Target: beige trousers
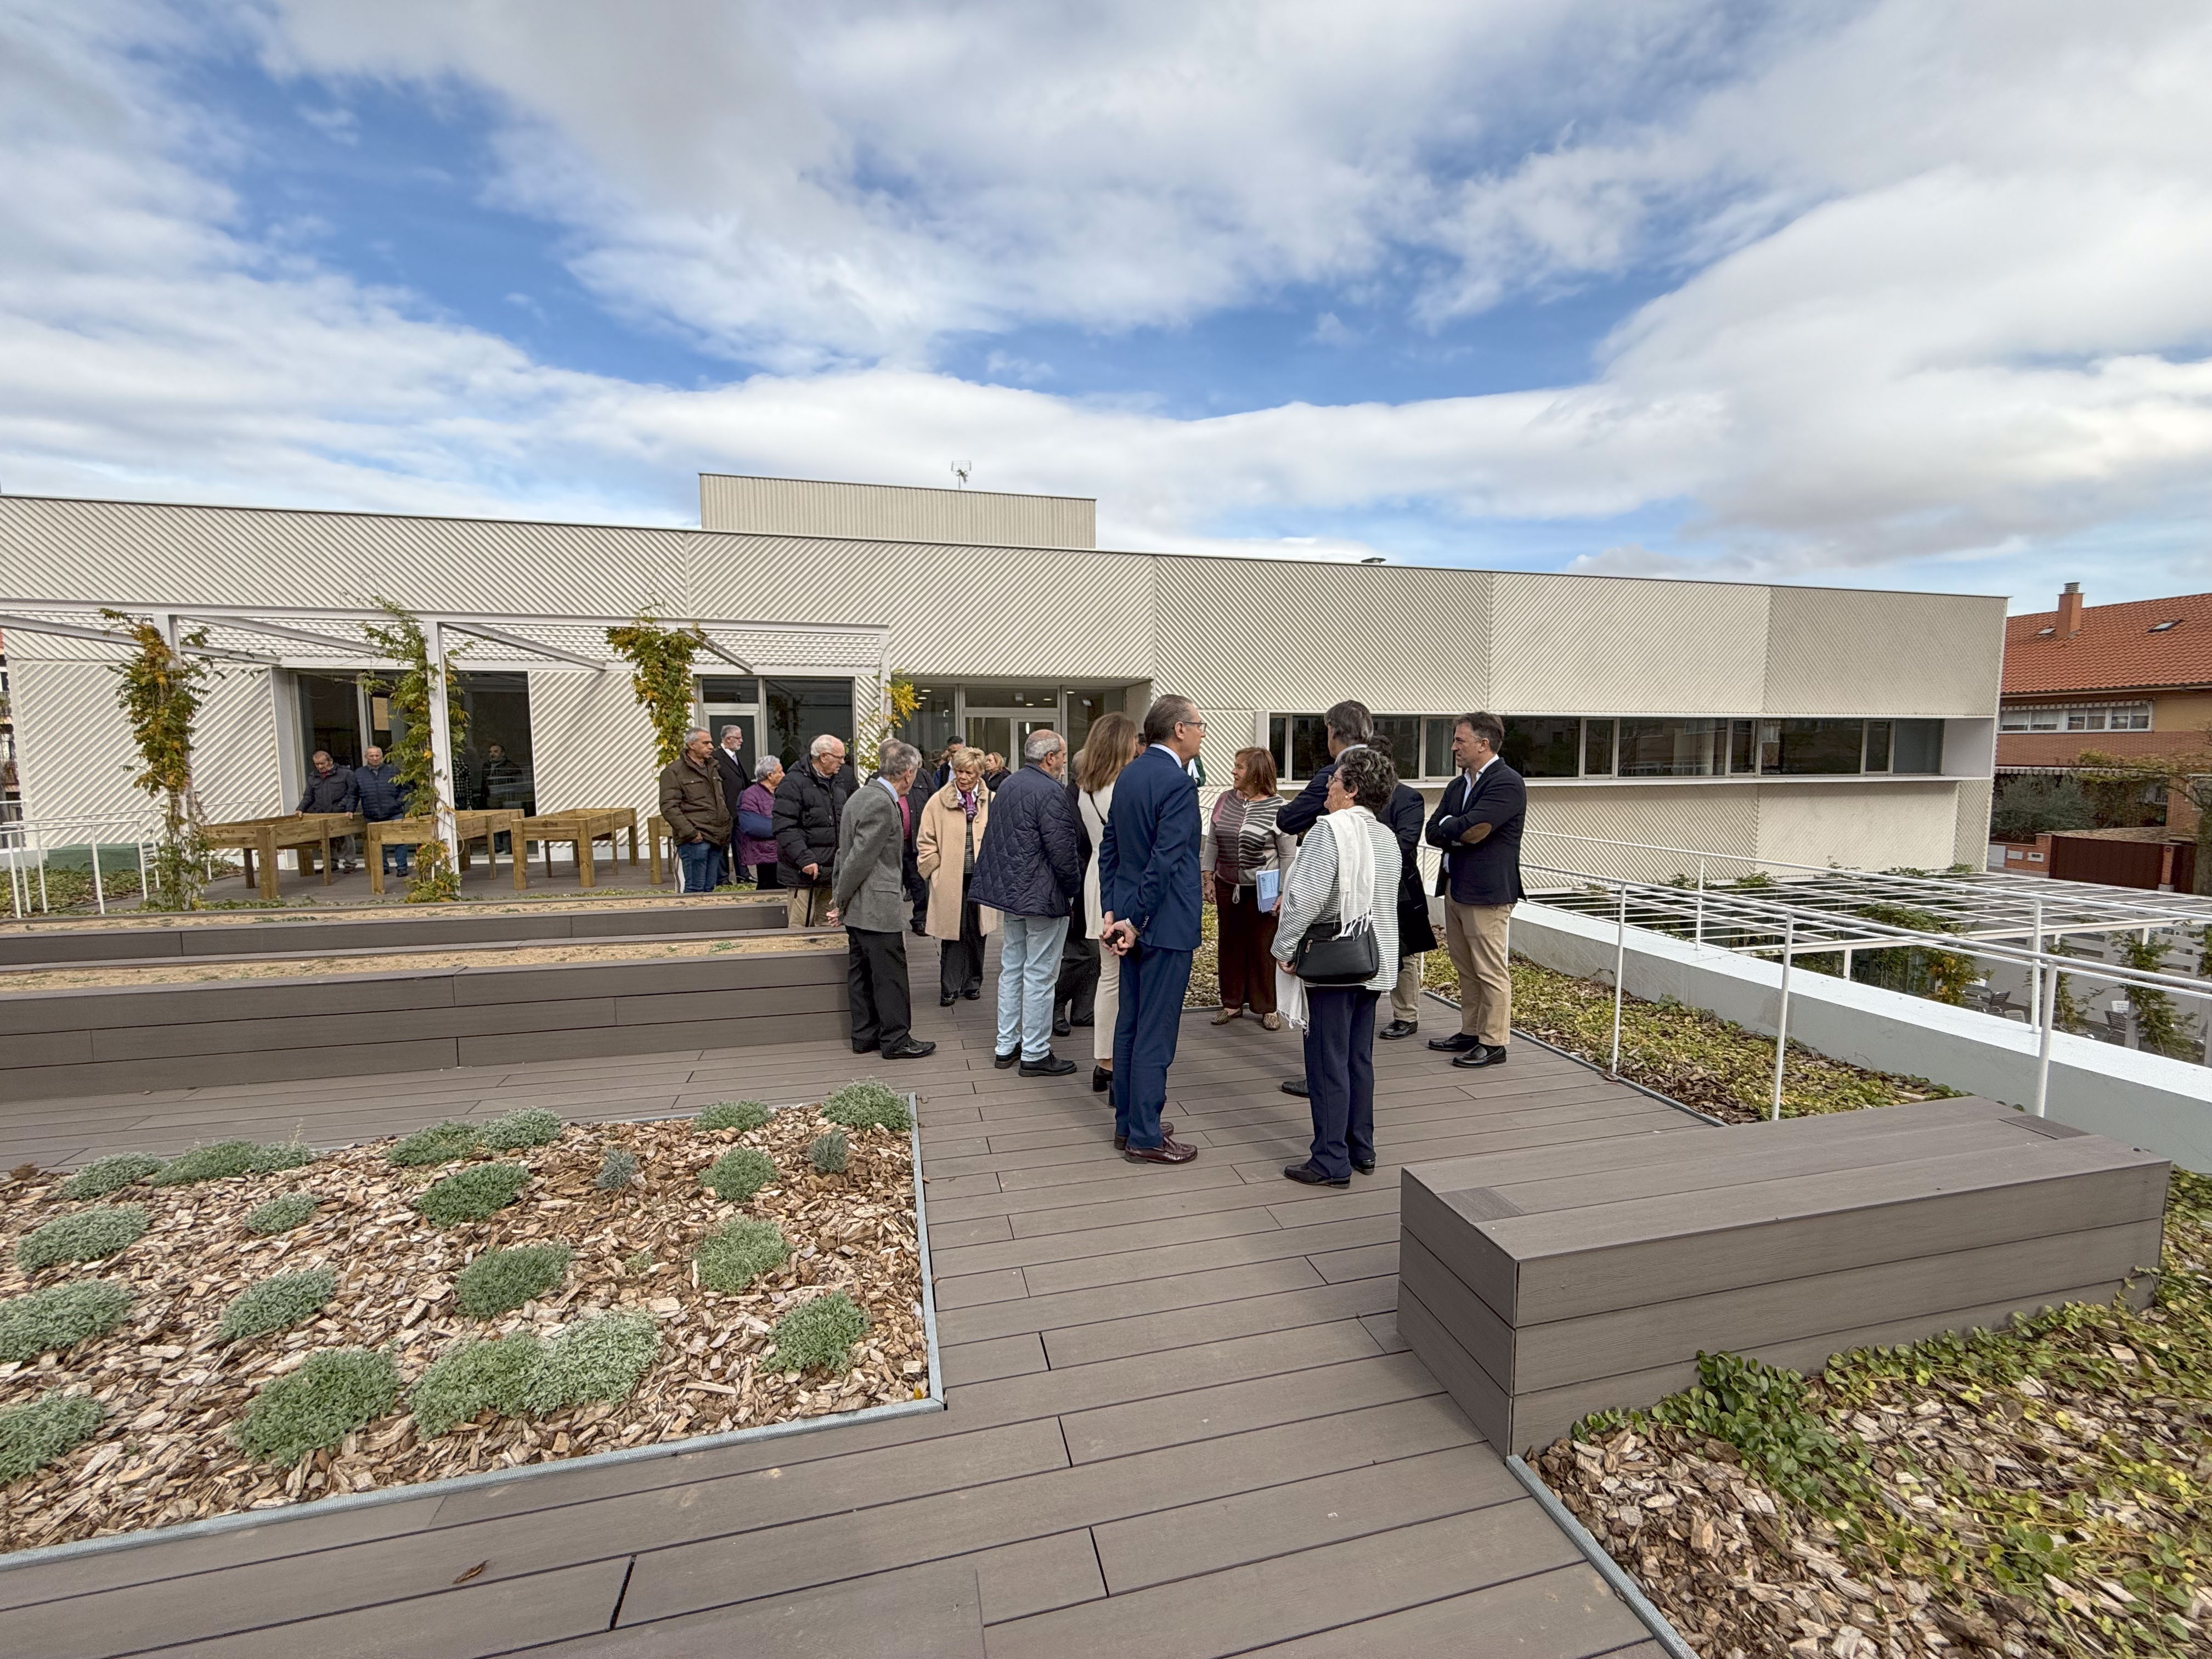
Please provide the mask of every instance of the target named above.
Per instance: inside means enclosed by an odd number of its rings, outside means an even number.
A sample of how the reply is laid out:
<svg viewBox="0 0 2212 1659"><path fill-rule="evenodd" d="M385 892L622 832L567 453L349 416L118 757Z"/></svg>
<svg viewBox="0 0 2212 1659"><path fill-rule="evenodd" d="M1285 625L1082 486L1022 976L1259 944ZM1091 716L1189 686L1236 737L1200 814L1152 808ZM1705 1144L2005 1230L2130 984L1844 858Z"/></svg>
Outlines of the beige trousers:
<svg viewBox="0 0 2212 1659"><path fill-rule="evenodd" d="M833 888L827 884L791 888L787 897L788 926L793 929L827 927L826 914L830 906Z"/></svg>
<svg viewBox="0 0 2212 1659"><path fill-rule="evenodd" d="M1111 1068L1114 1057L1114 1034L1118 1015L1120 956L1102 947L1100 952L1099 976L1094 996L1094 1060L1098 1065Z"/></svg>
<svg viewBox="0 0 2212 1659"><path fill-rule="evenodd" d="M1511 985L1508 957L1508 930L1511 907L1470 905L1446 899L1446 941L1459 982L1462 1034L1474 1036L1486 1046L1504 1048L1510 1038Z"/></svg>
<svg viewBox="0 0 2212 1659"><path fill-rule="evenodd" d="M1391 993L1391 1009L1394 1019L1418 1024L1422 981L1423 955L1416 954L1403 959Z"/></svg>

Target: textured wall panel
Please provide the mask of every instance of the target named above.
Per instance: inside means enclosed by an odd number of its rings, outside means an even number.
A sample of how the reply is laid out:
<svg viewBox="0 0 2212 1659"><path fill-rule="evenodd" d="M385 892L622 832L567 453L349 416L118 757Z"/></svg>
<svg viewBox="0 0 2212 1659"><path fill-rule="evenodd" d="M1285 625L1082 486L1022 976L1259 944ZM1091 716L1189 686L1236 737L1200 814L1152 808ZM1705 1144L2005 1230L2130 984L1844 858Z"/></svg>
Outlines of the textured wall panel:
<svg viewBox="0 0 2212 1659"><path fill-rule="evenodd" d="M1045 548L1094 549L1096 505L1092 499L725 475L700 474L701 524L704 529L773 535Z"/></svg>
<svg viewBox="0 0 2212 1659"><path fill-rule="evenodd" d="M641 831L646 816L657 809L657 764L651 720L635 701L626 674L612 672L604 674L539 673L530 677L530 703L536 799L540 812L583 807L629 807L638 811Z"/></svg>
<svg viewBox="0 0 2212 1659"><path fill-rule="evenodd" d="M1695 873L1695 860L1673 854L1648 854L1549 838L1542 831L1752 857L1759 854L1761 788L1751 784L1705 784L1545 787L1531 785L1523 848L1523 861L1639 880L1664 881L1677 873ZM1749 866L1716 865L1710 875L1724 880ZM1558 877L1528 876L1528 885L1557 884Z"/></svg>
<svg viewBox="0 0 2212 1659"><path fill-rule="evenodd" d="M1490 572L1163 556L1155 561L1159 592L1159 684L1205 703L1289 712L1319 712L1343 698L1356 697L1378 713L1419 714L1454 712L1483 704L1488 686Z"/></svg>
<svg viewBox="0 0 2212 1659"><path fill-rule="evenodd" d="M1760 849L1764 856L1816 866L1832 863L1873 870L1899 867L1941 868L1952 862L1958 811L1956 782L1875 784L1796 782L1761 784Z"/></svg>
<svg viewBox="0 0 2212 1659"><path fill-rule="evenodd" d="M1531 714L1722 714L1754 711L1764 693L1767 588L1747 586L1500 573L1493 578L1491 706L1498 711Z"/></svg>
<svg viewBox="0 0 2212 1659"><path fill-rule="evenodd" d="M9 661L20 777L26 818L39 820L93 815L141 815L149 804L128 781L138 762L124 717L115 701L116 678L106 662L58 659L23 655L32 636L20 635L11 639Z"/></svg>
<svg viewBox="0 0 2212 1659"><path fill-rule="evenodd" d="M1957 795L1952 855L1952 861L1980 869L1986 866L1993 797L1993 781L1986 778L1962 779L1954 785Z"/></svg>
<svg viewBox="0 0 2212 1659"><path fill-rule="evenodd" d="M297 798L285 799L287 786L279 771L276 703L270 672L235 664L222 665L204 700L195 727L194 781L205 813L218 821L265 815L289 809Z"/></svg>
<svg viewBox="0 0 2212 1659"><path fill-rule="evenodd" d="M1998 699L2002 665L2005 599L1996 598L1778 586L1772 589L1764 712L1785 714L1990 716Z"/></svg>

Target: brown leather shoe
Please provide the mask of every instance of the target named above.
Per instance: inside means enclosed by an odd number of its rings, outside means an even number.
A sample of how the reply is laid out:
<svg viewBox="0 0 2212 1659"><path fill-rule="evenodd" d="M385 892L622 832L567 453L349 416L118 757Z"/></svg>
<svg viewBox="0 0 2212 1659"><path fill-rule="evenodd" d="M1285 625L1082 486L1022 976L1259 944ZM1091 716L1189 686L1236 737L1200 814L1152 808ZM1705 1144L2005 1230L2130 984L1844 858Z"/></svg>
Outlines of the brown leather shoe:
<svg viewBox="0 0 2212 1659"><path fill-rule="evenodd" d="M1214 1025L1221 1025L1239 1019L1242 1008L1231 1008L1224 1006L1217 1009L1211 1018L1210 1023Z"/></svg>
<svg viewBox="0 0 2212 1659"><path fill-rule="evenodd" d="M1164 1140L1171 1139L1175 1126L1171 1123L1163 1120L1159 1126ZM1115 1151L1126 1151L1127 1147L1127 1137L1117 1133L1113 1139Z"/></svg>
<svg viewBox="0 0 2212 1659"><path fill-rule="evenodd" d="M1153 1148L1125 1147L1122 1154L1127 1161L1166 1164L1182 1164L1193 1161L1198 1154L1197 1149L1164 1135L1162 1145Z"/></svg>

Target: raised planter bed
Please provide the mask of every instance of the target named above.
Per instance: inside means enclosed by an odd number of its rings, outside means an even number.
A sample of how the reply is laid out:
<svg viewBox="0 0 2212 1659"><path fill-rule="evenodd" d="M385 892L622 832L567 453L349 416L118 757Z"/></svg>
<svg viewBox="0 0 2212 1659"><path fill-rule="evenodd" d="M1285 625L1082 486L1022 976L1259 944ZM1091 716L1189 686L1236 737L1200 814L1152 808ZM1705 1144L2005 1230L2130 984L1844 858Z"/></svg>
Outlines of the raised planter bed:
<svg viewBox="0 0 2212 1659"><path fill-rule="evenodd" d="M283 913L185 919L161 925L85 924L81 921L27 923L0 933L0 968L58 965L71 963L422 948L467 944L728 933L783 928L788 908L781 899L682 903L611 902L540 908L520 902L491 908L369 911L350 919L325 913L307 918Z"/></svg>
<svg viewBox="0 0 2212 1659"><path fill-rule="evenodd" d="M1402 1175L1399 1330L1501 1453L1547 1443L1589 1413L1645 1406L1696 1382L1699 1352L1740 1353L1782 1368L1815 1370L1835 1353L2003 1324L2013 1316L2067 1302L2148 1297L2158 1263L2167 1160L1984 1100L1960 1098L1699 1132L1660 1150L1632 1143L1504 1153L1408 1168Z"/></svg>
<svg viewBox="0 0 2212 1659"><path fill-rule="evenodd" d="M0 1102L342 1075L356 1070L385 1073L823 1040L849 1036L844 953L835 938L816 944L733 940L730 949L695 945L689 957L499 967L465 965L0 994Z"/></svg>
<svg viewBox="0 0 2212 1659"><path fill-rule="evenodd" d="M443 1163L402 1165L386 1140L325 1154L303 1166L170 1184L175 1166L104 1194L79 1197L54 1173L9 1182L0 1227L0 1334L15 1357L0 1364L0 1411L76 1401L78 1420L4 1486L0 1551L96 1550L341 1506L405 1498L872 1417L941 1408L911 1100L879 1089L857 1115L835 1097L717 1128L703 1119L574 1127L489 1118ZM271 1387L340 1360L382 1375L380 1386L275 1437ZM144 1212L144 1231L103 1259L42 1265L31 1239L49 1223L135 1206ZM98 1326L24 1358L24 1295L71 1286L111 1286ZM520 1179L511 1200L475 1219L441 1211L434 1190L455 1176L506 1169ZM277 1274L326 1276L273 1316L240 1318L240 1297L265 1308ZM769 1165L748 1183L708 1185L708 1171L751 1158ZM833 1127L844 1139L842 1170L820 1170L809 1152ZM281 1199L313 1212L274 1231L266 1208ZM22 1651L57 1650L37 1631L14 1630ZM516 1249L535 1254L536 1274L512 1275ZM523 1388L465 1381L520 1376Z"/></svg>

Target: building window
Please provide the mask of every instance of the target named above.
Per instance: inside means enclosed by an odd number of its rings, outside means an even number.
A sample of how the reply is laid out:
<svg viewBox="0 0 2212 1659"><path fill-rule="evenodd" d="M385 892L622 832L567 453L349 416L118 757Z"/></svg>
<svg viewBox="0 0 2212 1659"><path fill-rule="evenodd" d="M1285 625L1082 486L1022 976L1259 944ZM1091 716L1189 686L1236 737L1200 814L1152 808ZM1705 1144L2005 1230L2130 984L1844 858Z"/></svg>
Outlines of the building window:
<svg viewBox="0 0 2212 1659"><path fill-rule="evenodd" d="M1730 722L1729 755L1729 770L1733 775L1756 774L1759 769L1759 722L1748 720L1735 720Z"/></svg>
<svg viewBox="0 0 2212 1659"><path fill-rule="evenodd" d="M1891 722L1884 720L1870 720L1866 723L1866 734L1864 770L1870 773L1886 773L1891 769L1893 726Z"/></svg>
<svg viewBox="0 0 2212 1659"><path fill-rule="evenodd" d="M2148 731L2151 727L2151 705L2146 702L2125 704L2058 705L2017 707L2002 709L1998 726L2001 732L2055 732Z"/></svg>
<svg viewBox="0 0 2212 1659"><path fill-rule="evenodd" d="M1939 775L1942 772L1943 720L1932 719L1895 721L1892 770L1896 774Z"/></svg>
<svg viewBox="0 0 2212 1659"><path fill-rule="evenodd" d="M853 739L854 703L852 681L848 679L767 679L763 681L763 751L775 754L787 769L802 760L815 736L829 732L849 745Z"/></svg>
<svg viewBox="0 0 2212 1659"><path fill-rule="evenodd" d="M1793 719L1763 723L1771 737L1762 742L1761 772L1778 775L1841 775L1858 774L1862 769L1865 722L1852 720Z"/></svg>
<svg viewBox="0 0 2212 1659"><path fill-rule="evenodd" d="M1620 721L1619 753L1616 775L1622 777L1698 776L1723 772L1728 721L1707 719L1686 720L1624 720Z"/></svg>
<svg viewBox="0 0 2212 1659"><path fill-rule="evenodd" d="M1583 759L1583 776L1607 776L1613 774L1614 736L1614 720L1604 719L1592 719L1584 720Z"/></svg>
<svg viewBox="0 0 2212 1659"><path fill-rule="evenodd" d="M466 715L466 744L456 757L456 804L463 807L535 812L534 762L526 672L457 672L455 678Z"/></svg>
<svg viewBox="0 0 2212 1659"><path fill-rule="evenodd" d="M1270 748L1282 780L1308 780L1329 762L1325 720L1321 714L1273 714L1270 720Z"/></svg>
<svg viewBox="0 0 2212 1659"><path fill-rule="evenodd" d="M1583 722L1579 717L1511 717L1505 719L1502 758L1526 778L1575 777L1580 773Z"/></svg>
<svg viewBox="0 0 2212 1659"><path fill-rule="evenodd" d="M1378 743L1390 757L1401 778L1419 776L1422 757L1422 720L1417 716L1376 716L1374 725Z"/></svg>

